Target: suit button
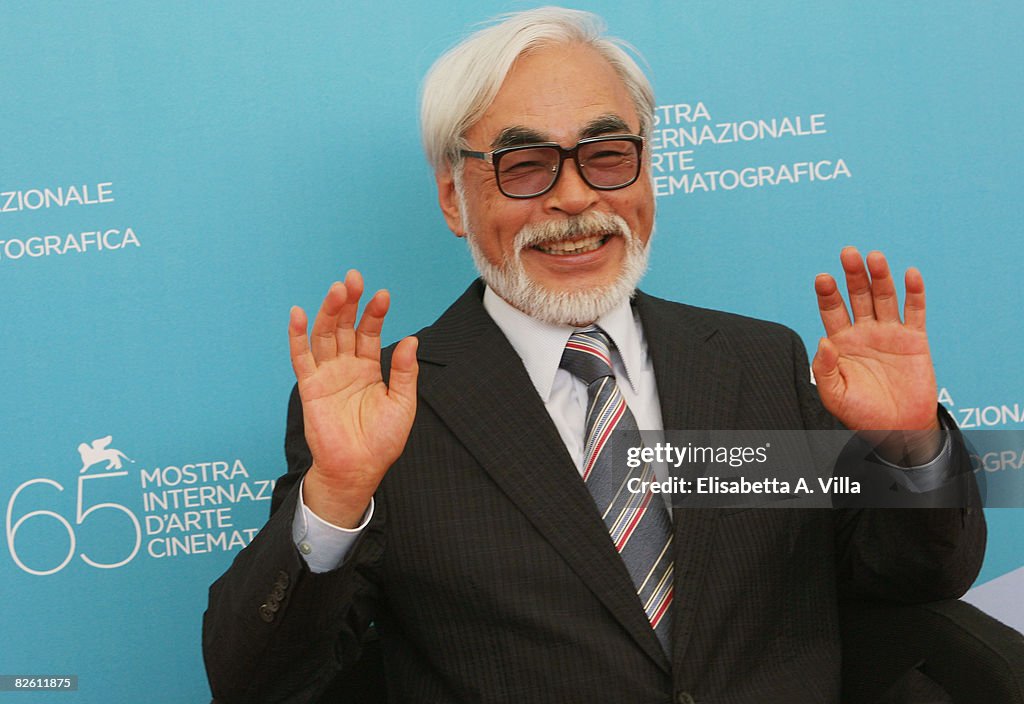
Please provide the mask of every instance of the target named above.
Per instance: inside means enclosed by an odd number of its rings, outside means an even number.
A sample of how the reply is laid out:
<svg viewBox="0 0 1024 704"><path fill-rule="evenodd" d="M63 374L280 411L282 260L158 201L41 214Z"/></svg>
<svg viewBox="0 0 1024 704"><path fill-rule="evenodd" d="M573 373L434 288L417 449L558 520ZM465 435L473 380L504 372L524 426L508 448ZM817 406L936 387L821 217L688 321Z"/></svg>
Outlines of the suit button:
<svg viewBox="0 0 1024 704"><path fill-rule="evenodd" d="M265 622L269 623L274 620L275 614L276 609L272 610L268 604L262 604L259 608L259 614L261 619Z"/></svg>
<svg viewBox="0 0 1024 704"><path fill-rule="evenodd" d="M271 593L272 598L278 601L284 600L285 592L285 588L279 584L275 584Z"/></svg>
<svg viewBox="0 0 1024 704"><path fill-rule="evenodd" d="M280 585L283 589L287 589L290 583L290 579L288 574L284 571L279 571L276 579L275 584Z"/></svg>
<svg viewBox="0 0 1024 704"><path fill-rule="evenodd" d="M679 692L676 696L676 704L695 704L695 700L693 698L689 693L685 692Z"/></svg>

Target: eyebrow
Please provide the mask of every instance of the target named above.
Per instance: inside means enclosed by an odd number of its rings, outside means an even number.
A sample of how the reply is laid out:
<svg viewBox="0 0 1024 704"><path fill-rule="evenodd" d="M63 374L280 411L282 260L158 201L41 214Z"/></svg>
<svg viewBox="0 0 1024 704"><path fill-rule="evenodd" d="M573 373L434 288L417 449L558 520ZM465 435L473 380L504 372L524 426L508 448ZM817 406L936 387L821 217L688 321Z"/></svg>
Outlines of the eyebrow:
<svg viewBox="0 0 1024 704"><path fill-rule="evenodd" d="M491 144L491 149L499 149L508 147L532 144L548 141L543 134L535 130L520 126L511 126L501 131Z"/></svg>
<svg viewBox="0 0 1024 704"><path fill-rule="evenodd" d="M606 134L631 134L632 131L624 119L614 114L609 113L598 117L591 121L580 131L579 135L580 139L599 136Z"/></svg>
<svg viewBox="0 0 1024 704"><path fill-rule="evenodd" d="M504 128L491 143L491 149L497 150L502 148L534 144L551 141L549 137L536 130L522 126L517 125ZM593 119L580 130L578 139L582 139L609 134L628 134L632 132L626 121L617 115L609 113Z"/></svg>

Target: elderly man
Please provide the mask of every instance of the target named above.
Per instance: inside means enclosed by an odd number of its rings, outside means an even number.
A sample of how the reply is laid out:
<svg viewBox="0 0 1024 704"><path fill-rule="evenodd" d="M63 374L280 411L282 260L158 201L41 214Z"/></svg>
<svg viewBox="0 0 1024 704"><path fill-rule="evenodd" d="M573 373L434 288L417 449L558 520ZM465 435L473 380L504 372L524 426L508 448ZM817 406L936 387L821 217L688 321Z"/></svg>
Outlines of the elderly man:
<svg viewBox="0 0 1024 704"><path fill-rule="evenodd" d="M363 281L355 270L330 288L308 336L305 313L293 308L289 331L297 388L291 399L286 447L290 472L278 482L271 521L212 588L204 628L204 651L214 695L222 702L308 701L357 655L360 639L372 621L380 632L393 700L435 702L836 702L839 696L838 595L855 595L909 602L959 596L977 575L985 538L981 513L952 508L915 511L670 509L657 497L616 492L607 440L640 429L823 429L841 423L851 429L921 431L879 450L904 466L951 463L960 440L940 409L925 330L924 287L918 271L908 271L903 321L884 256L842 251L853 321L832 277L822 275L814 282L825 331L813 364L818 390L811 385L801 341L778 325L662 301L635 291L646 264L655 211L646 145L654 104L650 86L636 64L588 13L547 8L518 14L475 34L438 60L425 82L421 124L445 219L455 235L466 238L483 280L473 284L432 326L382 352L378 340L390 299L384 290L371 297L356 325Z"/></svg>

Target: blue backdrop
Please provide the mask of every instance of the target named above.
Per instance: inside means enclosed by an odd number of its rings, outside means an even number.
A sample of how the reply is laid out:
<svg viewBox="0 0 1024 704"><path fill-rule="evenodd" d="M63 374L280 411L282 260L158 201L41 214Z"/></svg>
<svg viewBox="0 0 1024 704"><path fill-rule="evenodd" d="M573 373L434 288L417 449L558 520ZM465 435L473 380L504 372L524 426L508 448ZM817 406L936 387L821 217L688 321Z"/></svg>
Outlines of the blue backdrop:
<svg viewBox="0 0 1024 704"><path fill-rule="evenodd" d="M0 362L3 372L0 493L5 529L0 551L1 674L77 674L77 693L24 695L25 701L203 701L208 695L198 642L207 588L266 518L271 481L283 471L284 406L292 381L286 342L287 310L296 303L315 310L329 283L358 265L371 287L390 287L394 303L385 336L393 340L433 320L475 275L464 245L446 230L419 144L416 120L418 84L432 61L475 23L526 4L456 0L443 4L204 2L147 3L113 0L89 3L5 2L0 27L4 89L0 104ZM659 216L647 289L656 295L781 321L799 330L812 350L820 333L811 281L819 271L839 272L838 251L846 244L885 250L896 270L918 265L929 286L929 326L943 399L964 428L1020 429L1024 384L1018 372L1022 208L1015 177L1022 146L1020 3L768 3L650 2L587 4L644 54L661 105L654 147ZM1024 585L1024 514L990 508L990 548L973 600L1020 628L1024 617L1011 594ZM1021 472L1012 462L991 472Z"/></svg>

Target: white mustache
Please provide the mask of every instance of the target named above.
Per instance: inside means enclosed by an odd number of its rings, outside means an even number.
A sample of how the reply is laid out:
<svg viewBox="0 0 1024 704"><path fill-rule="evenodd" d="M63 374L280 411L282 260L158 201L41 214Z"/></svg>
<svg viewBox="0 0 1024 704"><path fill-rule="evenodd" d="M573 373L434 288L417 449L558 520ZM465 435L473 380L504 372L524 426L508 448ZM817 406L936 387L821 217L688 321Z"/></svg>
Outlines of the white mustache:
<svg viewBox="0 0 1024 704"><path fill-rule="evenodd" d="M516 252L541 243L555 243L596 235L621 235L628 241L632 239L632 234L626 222L620 216L608 213L592 212L570 217L566 219L551 220L524 226L516 235L515 246Z"/></svg>

